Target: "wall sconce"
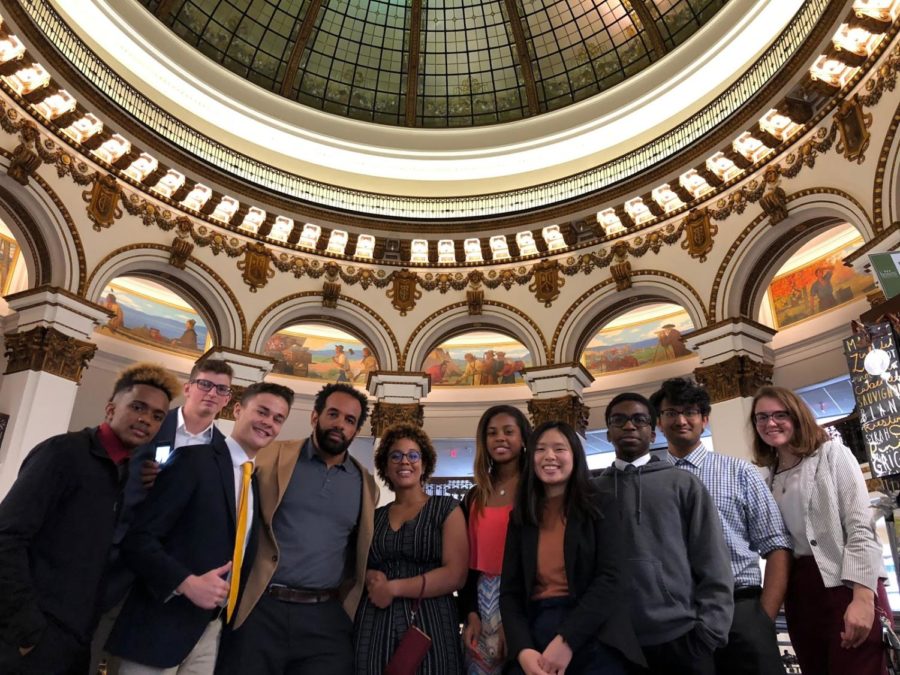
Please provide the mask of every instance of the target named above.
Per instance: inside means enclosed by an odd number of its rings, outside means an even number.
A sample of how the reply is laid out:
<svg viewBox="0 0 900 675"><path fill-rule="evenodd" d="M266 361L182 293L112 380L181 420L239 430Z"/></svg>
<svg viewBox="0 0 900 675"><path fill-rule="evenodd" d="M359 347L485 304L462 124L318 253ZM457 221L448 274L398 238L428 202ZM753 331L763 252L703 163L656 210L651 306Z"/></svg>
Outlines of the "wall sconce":
<svg viewBox="0 0 900 675"><path fill-rule="evenodd" d="M239 229L243 230L252 234L256 234L266 217L266 212L258 207L250 207L243 219Z"/></svg>
<svg viewBox="0 0 900 675"><path fill-rule="evenodd" d="M700 198L712 190L712 188L705 179L698 173L696 169L691 169L679 176L679 184L690 193L692 197L696 199Z"/></svg>
<svg viewBox="0 0 900 675"><path fill-rule="evenodd" d="M120 158L131 150L131 143L119 134L115 134L100 145L100 147L93 151L93 154L109 164L115 164Z"/></svg>
<svg viewBox="0 0 900 675"><path fill-rule="evenodd" d="M530 231L524 231L516 234L516 242L521 256L537 255L539 251L535 242L533 233Z"/></svg>
<svg viewBox="0 0 900 675"><path fill-rule="evenodd" d="M620 219L613 208L609 208L597 213L596 218L597 222L603 229L607 236L612 236L625 233L626 229L622 224Z"/></svg>
<svg viewBox="0 0 900 675"><path fill-rule="evenodd" d="M348 232L341 230L332 230L325 252L337 255L344 255L348 239Z"/></svg>
<svg viewBox="0 0 900 675"><path fill-rule="evenodd" d="M464 241L465 262L483 262L480 240L477 238L471 238Z"/></svg>
<svg viewBox="0 0 900 675"><path fill-rule="evenodd" d="M765 158L772 150L761 141L752 136L751 132L745 131L736 138L732 144L733 149L754 164Z"/></svg>
<svg viewBox="0 0 900 675"><path fill-rule="evenodd" d="M684 203L672 189L669 184L664 184L652 190L651 195L652 199L662 208L665 213L669 213L685 205Z"/></svg>
<svg viewBox="0 0 900 675"><path fill-rule="evenodd" d="M170 197L184 185L185 181L185 176L177 171L171 169L151 188L156 192L166 197Z"/></svg>
<svg viewBox="0 0 900 675"><path fill-rule="evenodd" d="M412 239L410 247L410 263L427 264L428 262L428 241L423 239Z"/></svg>
<svg viewBox="0 0 900 675"><path fill-rule="evenodd" d="M858 18L869 17L882 22L894 22L900 15L900 0L854 0L852 7Z"/></svg>
<svg viewBox="0 0 900 675"><path fill-rule="evenodd" d="M30 66L16 71L13 75L4 77L9 86L18 94L22 96L29 94L48 85L51 79L48 71L40 63L35 63Z"/></svg>
<svg viewBox="0 0 900 675"><path fill-rule="evenodd" d="M759 125L762 130L771 135L780 141L786 141L800 130L800 126L791 120L791 118L781 113L775 109L770 109L759 121Z"/></svg>
<svg viewBox="0 0 900 675"><path fill-rule="evenodd" d="M235 199L226 195L221 198L210 217L225 224L229 224L232 218L239 206L239 202Z"/></svg>
<svg viewBox="0 0 900 675"><path fill-rule="evenodd" d="M356 247L355 256L359 258L372 259L373 257L375 245L375 237L368 234L360 234L357 239L357 243Z"/></svg>
<svg viewBox="0 0 900 675"><path fill-rule="evenodd" d="M860 56L868 57L877 47L884 35L874 34L861 27L855 27L851 28L849 24L843 23L831 40L838 51L844 50Z"/></svg>
<svg viewBox="0 0 900 675"><path fill-rule="evenodd" d="M631 218L635 225L639 225L654 219L653 214L646 205L641 197L636 197L624 203L624 208L626 212Z"/></svg>
<svg viewBox="0 0 900 675"><path fill-rule="evenodd" d="M719 151L705 161L706 167L723 182L727 182L741 174L741 170L732 160L725 156L723 152Z"/></svg>
<svg viewBox="0 0 900 675"><path fill-rule="evenodd" d="M835 88L842 89L853 77L859 69L848 65L834 58L830 58L826 55L820 55L810 68L810 75L813 80L821 81Z"/></svg>
<svg viewBox="0 0 900 675"><path fill-rule="evenodd" d="M198 211L202 209L212 196L212 190L203 184L197 183L181 203L188 208Z"/></svg>
<svg viewBox="0 0 900 675"><path fill-rule="evenodd" d="M75 109L76 105L76 100L66 91L61 89L34 105L35 110L47 119L52 120Z"/></svg>
<svg viewBox="0 0 900 675"><path fill-rule="evenodd" d="M277 216L274 222L271 230L268 236L271 239L282 242L287 242L289 236L293 228L294 224L293 220L284 216Z"/></svg>
<svg viewBox="0 0 900 675"><path fill-rule="evenodd" d="M444 239L438 241L438 263L447 263L452 264L457 262L456 257L455 244L454 240Z"/></svg>
<svg viewBox="0 0 900 675"><path fill-rule="evenodd" d="M0 40L0 63L6 64L10 61L21 58L25 52L25 46L16 35L10 34Z"/></svg>
<svg viewBox="0 0 900 675"><path fill-rule="evenodd" d="M568 246L567 245L558 225L554 224L542 228L542 237L546 244L549 251L554 251L564 249Z"/></svg>
<svg viewBox="0 0 900 675"><path fill-rule="evenodd" d="M144 180L147 176L158 168L158 160L154 157L146 153L141 153L138 158L131 163L128 168L125 169L124 173L135 181L140 182Z"/></svg>
<svg viewBox="0 0 900 675"><path fill-rule="evenodd" d="M317 225L310 223L306 223L303 227L298 243L299 246L310 249L315 249L321 233L321 228Z"/></svg>
<svg viewBox="0 0 900 675"><path fill-rule="evenodd" d="M103 130L103 123L98 120L92 113L87 113L82 117L61 131L78 143L83 143Z"/></svg>
<svg viewBox="0 0 900 675"><path fill-rule="evenodd" d="M505 235L495 235L490 238L489 242L492 253L492 259L497 260L510 259L510 254L508 244Z"/></svg>

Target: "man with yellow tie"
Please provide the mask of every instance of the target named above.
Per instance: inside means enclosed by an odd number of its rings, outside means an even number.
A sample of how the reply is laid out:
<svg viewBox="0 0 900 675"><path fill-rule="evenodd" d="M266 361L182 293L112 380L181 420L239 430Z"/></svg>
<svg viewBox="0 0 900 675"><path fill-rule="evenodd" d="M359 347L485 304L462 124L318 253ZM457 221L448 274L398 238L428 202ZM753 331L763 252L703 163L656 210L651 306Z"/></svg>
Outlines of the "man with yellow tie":
<svg viewBox="0 0 900 675"><path fill-rule="evenodd" d="M138 509L122 548L126 560L138 577L109 638L108 651L122 658L119 675L209 675L213 674L223 620L230 620L255 547L257 515L253 466L257 453L276 439L293 403L293 391L272 383L257 383L247 388L234 408L235 425L228 438L175 454L166 470L160 473L149 496Z"/></svg>

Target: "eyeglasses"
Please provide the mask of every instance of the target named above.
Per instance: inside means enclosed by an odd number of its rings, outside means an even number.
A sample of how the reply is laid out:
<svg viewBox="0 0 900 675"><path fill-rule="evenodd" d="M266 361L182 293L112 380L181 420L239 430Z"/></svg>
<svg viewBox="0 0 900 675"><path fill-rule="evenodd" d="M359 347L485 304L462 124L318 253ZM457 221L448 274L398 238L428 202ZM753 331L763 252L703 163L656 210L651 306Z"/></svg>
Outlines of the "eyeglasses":
<svg viewBox="0 0 900 675"><path fill-rule="evenodd" d="M702 416L702 411L697 408L688 408L683 410L679 410L672 408L671 408L660 411L661 417L671 421L676 419L680 416L682 416L686 419L695 419Z"/></svg>
<svg viewBox="0 0 900 675"><path fill-rule="evenodd" d="M391 451L388 456L390 461L395 464L401 464L404 458L411 464L417 464L421 459L421 453L417 451L412 451L405 453L398 451Z"/></svg>
<svg viewBox="0 0 900 675"><path fill-rule="evenodd" d="M623 428L629 421L637 428L652 426L652 421L650 415L638 413L630 416L622 414L614 414L609 416L608 423L610 427Z"/></svg>
<svg viewBox="0 0 900 675"><path fill-rule="evenodd" d="M770 414L768 413L755 413L753 416L754 421L757 426L765 426L771 420L775 421L778 425L786 422L791 421L792 417L790 413L786 411L776 411Z"/></svg>
<svg viewBox="0 0 900 675"><path fill-rule="evenodd" d="M214 389L217 395L224 396L230 396L232 393L232 386L221 384L217 384L205 379L195 379L190 382L196 385L202 392L208 392Z"/></svg>

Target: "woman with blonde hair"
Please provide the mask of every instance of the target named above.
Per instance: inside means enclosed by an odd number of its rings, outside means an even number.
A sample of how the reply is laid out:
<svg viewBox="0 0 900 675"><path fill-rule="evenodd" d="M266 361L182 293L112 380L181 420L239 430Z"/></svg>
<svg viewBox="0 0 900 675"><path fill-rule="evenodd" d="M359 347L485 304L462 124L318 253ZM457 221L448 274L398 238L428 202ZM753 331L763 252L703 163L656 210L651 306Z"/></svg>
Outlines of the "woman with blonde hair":
<svg viewBox="0 0 900 675"><path fill-rule="evenodd" d="M764 476L781 511L793 541L794 559L785 600L785 612L791 641L803 672L825 675L881 675L887 673L879 615L892 619L883 583L886 573L882 558L882 548L874 529L867 491L858 462L842 442L832 439L817 423L807 405L792 391L769 385L760 389L753 399L751 422L755 430L754 447L755 462L764 468Z"/></svg>
<svg viewBox="0 0 900 675"><path fill-rule="evenodd" d="M477 426L474 471L475 486L469 491L463 501L463 509L468 518L469 560L469 576L459 598L466 656L466 668L469 675L497 675L503 670L506 648L499 607L500 577L502 569L507 527L526 456L525 447L531 428L526 416L519 409L509 405L496 405L484 412Z"/></svg>

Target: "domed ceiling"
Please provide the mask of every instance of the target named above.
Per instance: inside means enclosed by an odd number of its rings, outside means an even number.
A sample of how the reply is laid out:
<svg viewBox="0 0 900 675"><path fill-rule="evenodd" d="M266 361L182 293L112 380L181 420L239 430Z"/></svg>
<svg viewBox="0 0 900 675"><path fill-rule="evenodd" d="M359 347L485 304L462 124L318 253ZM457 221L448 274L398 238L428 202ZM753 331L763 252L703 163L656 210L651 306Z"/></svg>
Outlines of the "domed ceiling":
<svg viewBox="0 0 900 675"><path fill-rule="evenodd" d="M356 119L391 125L435 128L477 126L517 120L555 110L600 93L649 66L691 36L727 3L723 0L139 0L142 4L190 45L237 74L269 90L313 108Z"/></svg>

